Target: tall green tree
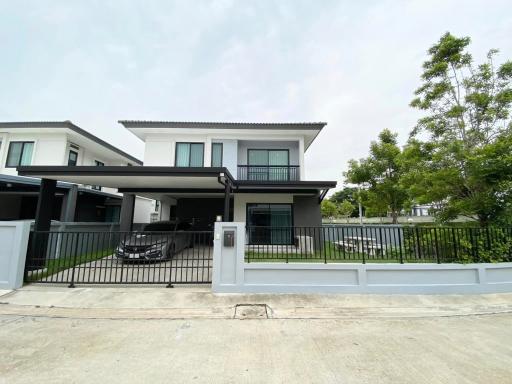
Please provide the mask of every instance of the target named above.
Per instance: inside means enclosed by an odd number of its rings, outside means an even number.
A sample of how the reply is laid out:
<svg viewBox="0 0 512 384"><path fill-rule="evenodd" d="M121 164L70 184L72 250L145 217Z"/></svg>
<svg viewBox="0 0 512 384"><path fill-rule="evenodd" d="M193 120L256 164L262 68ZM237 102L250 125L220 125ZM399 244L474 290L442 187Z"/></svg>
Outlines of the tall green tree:
<svg viewBox="0 0 512 384"><path fill-rule="evenodd" d="M397 223L397 219L407 200L407 195L406 191L400 183L400 179L402 175L401 156L401 150L397 143L397 135L393 133L390 130L386 129L379 134L378 140L371 143L369 157L358 160L349 160L349 168L345 175L348 182L362 186L364 186L364 191L361 195L363 204L369 212L382 216L389 212L393 220L393 223Z"/></svg>
<svg viewBox="0 0 512 384"><path fill-rule="evenodd" d="M484 169L489 162L495 163L496 148L502 148L502 143L508 141L512 127L510 116L512 101L512 62L508 61L498 66L493 62L498 50L490 50L484 63L475 65L467 48L470 43L469 37L458 38L446 32L429 50L429 59L423 64L422 84L415 92L416 96L410 105L427 113L418 121L403 156L403 165L408 171L402 182L417 202L424 203L435 203L439 208L437 214L441 221L447 221L459 215L476 216L482 226L505 215L510 204L508 176L495 174L491 179Z"/></svg>

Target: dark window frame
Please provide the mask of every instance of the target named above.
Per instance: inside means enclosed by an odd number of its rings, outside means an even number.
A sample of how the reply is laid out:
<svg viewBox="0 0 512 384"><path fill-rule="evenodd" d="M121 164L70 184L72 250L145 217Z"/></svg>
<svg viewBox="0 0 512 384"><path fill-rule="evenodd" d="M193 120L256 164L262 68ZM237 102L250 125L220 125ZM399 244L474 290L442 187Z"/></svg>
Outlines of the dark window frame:
<svg viewBox="0 0 512 384"><path fill-rule="evenodd" d="M66 165L71 166L77 166L78 162L78 152L70 149L68 155L68 164ZM75 164L70 165L70 157L72 153L75 154L76 158L75 160Z"/></svg>
<svg viewBox="0 0 512 384"><path fill-rule="evenodd" d="M211 166L214 167L213 162L213 155L214 151L213 150L214 146L220 146L221 150L220 151L220 165L216 165L216 167L222 167L223 165L223 143L212 143L211 150Z"/></svg>
<svg viewBox="0 0 512 384"><path fill-rule="evenodd" d="M25 146L25 144L32 144L33 146L33 150L35 146L35 141L10 141L9 144L7 155L5 168L15 168L21 165L21 159L22 159ZM11 145L14 143L21 143L22 145L21 152L16 165L9 165L9 159L11 151ZM33 157L33 153L32 151L32 155Z"/></svg>
<svg viewBox="0 0 512 384"><path fill-rule="evenodd" d="M204 167L204 159L205 143L203 142L176 142L175 145L175 153L174 166L182 168L191 167L190 165L191 159L191 155L192 153L191 148L189 150L188 161L188 165L186 166L177 166L178 148L179 144L186 144L190 146L188 147L191 147L191 144L200 144L202 147L202 163L201 167Z"/></svg>

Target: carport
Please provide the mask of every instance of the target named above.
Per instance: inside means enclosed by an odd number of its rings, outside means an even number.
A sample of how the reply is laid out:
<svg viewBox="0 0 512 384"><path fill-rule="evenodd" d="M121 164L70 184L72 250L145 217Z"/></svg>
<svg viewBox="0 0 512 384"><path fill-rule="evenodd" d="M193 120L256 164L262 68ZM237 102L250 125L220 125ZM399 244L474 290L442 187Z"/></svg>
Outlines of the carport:
<svg viewBox="0 0 512 384"><path fill-rule="evenodd" d="M233 183L233 178L227 169L223 167L200 168L192 167L146 167L106 166L102 167L88 166L73 167L69 166L23 166L18 168L18 174L25 176L42 178L36 214L35 225L35 231L45 231L49 230L57 181L88 185L99 185L105 187L116 188L123 196L120 220L120 231L130 231L132 227L135 196L138 195L159 200L166 197L181 198L185 197L189 198L214 199L223 205L222 216L224 221L229 221L231 216L231 205L230 200ZM198 204L189 204L189 210L193 209L197 213Z"/></svg>
<svg viewBox="0 0 512 384"><path fill-rule="evenodd" d="M190 242L184 247L157 260L150 258L151 249L155 246L154 237L165 235L165 241L175 245L181 231L157 232L132 232L135 195L161 200L171 198L187 201L177 206L181 210L180 215L197 214L204 210L203 216L213 221L218 214L228 221L231 216L231 192L234 180L225 168L130 167L122 166L88 167L38 166L18 167L20 175L42 178L40 188L30 255L27 259L25 280L42 283L67 283L71 287L77 284L166 284L170 287L176 284L211 284L213 227L187 229L185 233ZM123 194L119 231L60 232L50 231L50 223L56 189L57 181L114 188ZM139 239L131 248L135 247L126 258L118 252L120 246L133 238ZM136 260L129 260L134 255L138 255Z"/></svg>

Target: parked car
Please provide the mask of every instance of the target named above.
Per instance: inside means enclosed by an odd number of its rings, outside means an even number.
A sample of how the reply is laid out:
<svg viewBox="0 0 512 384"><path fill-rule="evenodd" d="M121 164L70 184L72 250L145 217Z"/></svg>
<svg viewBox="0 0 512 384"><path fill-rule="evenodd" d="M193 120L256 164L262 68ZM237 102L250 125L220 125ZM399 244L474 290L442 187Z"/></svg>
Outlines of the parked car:
<svg viewBox="0 0 512 384"><path fill-rule="evenodd" d="M117 258L123 261L162 260L170 259L175 255L187 248L192 246L192 235L189 231L191 230L191 225L185 222L161 221L151 223L146 225L141 232L135 232L121 239L120 243L116 249L115 254Z"/></svg>

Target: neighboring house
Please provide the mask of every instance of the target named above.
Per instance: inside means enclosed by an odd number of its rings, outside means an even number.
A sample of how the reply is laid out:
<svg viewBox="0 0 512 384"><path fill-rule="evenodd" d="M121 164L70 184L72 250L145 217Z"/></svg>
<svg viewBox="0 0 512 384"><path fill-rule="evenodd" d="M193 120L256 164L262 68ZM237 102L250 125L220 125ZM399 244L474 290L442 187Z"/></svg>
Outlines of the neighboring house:
<svg viewBox="0 0 512 384"><path fill-rule="evenodd" d="M36 210L40 179L19 176L16 167L21 166L37 165L74 166L92 165L97 166L142 166L141 161L111 145L68 121L59 122L0 122L0 220L34 219ZM92 185L77 185L59 182L51 219L65 221L96 222L114 222L119 220L122 197L115 189ZM149 222L152 200L145 198L137 198L136 215L135 220L139 222Z"/></svg>
<svg viewBox="0 0 512 384"><path fill-rule="evenodd" d="M336 181L315 181L306 179L304 154L327 123L245 123L138 121L119 121L130 131L145 142L144 167L88 167L80 170L69 167L19 167L20 174L45 178L50 191L54 188L52 180L89 184L95 183L118 190L124 194L123 209L121 215L121 229L130 230L133 219L133 195L138 195L157 200L160 220L177 219L194 223L196 229L211 229L215 220L246 222L249 229L249 243L285 244L295 241L289 230L280 231L278 228L322 226L320 204L329 189L336 186ZM277 229L258 231L257 227L269 227Z"/></svg>

